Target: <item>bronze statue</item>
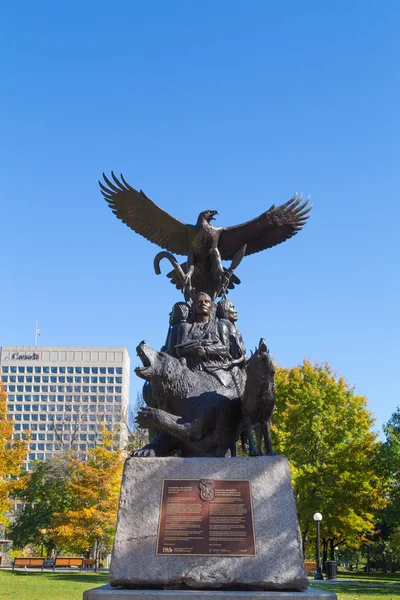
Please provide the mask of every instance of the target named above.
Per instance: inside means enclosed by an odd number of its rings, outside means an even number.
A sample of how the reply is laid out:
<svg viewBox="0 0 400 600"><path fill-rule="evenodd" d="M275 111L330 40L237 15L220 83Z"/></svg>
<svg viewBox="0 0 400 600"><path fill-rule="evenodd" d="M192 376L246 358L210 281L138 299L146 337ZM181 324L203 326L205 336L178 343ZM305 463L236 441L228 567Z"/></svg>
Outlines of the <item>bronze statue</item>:
<svg viewBox="0 0 400 600"><path fill-rule="evenodd" d="M274 367L263 339L248 360L241 332L236 328L237 312L232 302L225 295L241 282L234 273L244 256L270 248L294 236L306 223L311 207L296 195L280 207L273 206L257 218L237 226L225 228L212 226L217 210L201 211L195 225L184 224L161 209L142 192L130 187L121 174L121 181L112 173L112 181L103 174L105 185L99 181L102 193L116 216L135 231L165 249L156 255L154 265L156 273L160 274L160 261L166 257L174 268L168 276L173 284L184 293L185 302L176 302L170 314L167 340L159 353L142 341L136 350L144 365L135 369L136 374L145 380L144 397L147 407L138 412L137 423L155 433L151 442L132 454L139 457L179 455L184 456L236 456L236 442L241 434L242 444L248 439L249 455L262 454L261 441L256 448L253 436L253 424L263 433L266 454L273 454L270 432L270 420L274 405ZM174 254L187 255L186 262L179 264ZM232 261L228 269L222 265L223 259ZM216 305L214 301L221 296L222 300Z"/></svg>
<svg viewBox="0 0 400 600"><path fill-rule="evenodd" d="M295 195L283 205L277 207L273 205L258 217L243 224L226 228L212 226L211 221L215 220L216 210L205 210L200 213L195 225L185 224L167 213L146 196L142 190L138 191L131 187L121 175L121 181L112 173L113 183L103 174L105 184L99 182L102 193L114 214L133 230L159 246L174 254L187 255L187 261L180 266L183 275L175 270L169 276L179 289L185 290L194 288L195 292L204 291L213 299L225 294L228 287L240 282L233 273L234 266L226 270L222 264L223 259L239 263L244 254L250 255L272 247L283 242L297 234L301 230L309 216L308 199L302 203L302 196Z"/></svg>

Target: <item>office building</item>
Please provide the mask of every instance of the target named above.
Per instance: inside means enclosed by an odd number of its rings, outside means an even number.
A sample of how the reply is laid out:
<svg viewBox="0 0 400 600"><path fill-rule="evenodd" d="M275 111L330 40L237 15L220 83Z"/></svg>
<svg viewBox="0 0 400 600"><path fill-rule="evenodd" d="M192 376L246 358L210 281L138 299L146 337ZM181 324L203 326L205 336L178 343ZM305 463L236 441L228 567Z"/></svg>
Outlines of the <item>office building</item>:
<svg viewBox="0 0 400 600"><path fill-rule="evenodd" d="M115 445L122 448L126 446L128 433L127 427L129 394L130 361L127 349L118 347L89 347L3 346L0 355L0 376L8 395L8 411L14 423L14 437L19 438L26 432L30 433L29 448L24 468L30 470L32 460L44 460L66 450L71 450L81 457L86 455L88 448L94 447L100 438L102 425L115 432Z"/></svg>

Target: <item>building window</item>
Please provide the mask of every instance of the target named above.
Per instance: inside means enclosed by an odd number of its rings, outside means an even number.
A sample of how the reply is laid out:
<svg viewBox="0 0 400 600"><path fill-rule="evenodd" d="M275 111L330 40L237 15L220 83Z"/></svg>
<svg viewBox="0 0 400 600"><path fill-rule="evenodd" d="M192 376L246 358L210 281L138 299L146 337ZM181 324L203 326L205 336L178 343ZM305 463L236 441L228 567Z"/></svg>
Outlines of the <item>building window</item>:
<svg viewBox="0 0 400 600"><path fill-rule="evenodd" d="M8 366L3 366L2 368L2 372L4 373L8 373L9 371L9 370Z"/></svg>
<svg viewBox="0 0 400 600"><path fill-rule="evenodd" d="M45 383L49 383L49 376L47 375L43 375L42 378L42 382ZM37 379L40 380L39 376Z"/></svg>
<svg viewBox="0 0 400 600"><path fill-rule="evenodd" d="M116 369L116 373L118 374L122 374L122 367L117 367Z"/></svg>
<svg viewBox="0 0 400 600"><path fill-rule="evenodd" d="M22 382L23 384L24 380L24 376L18 376L18 382Z"/></svg>
<svg viewBox="0 0 400 600"><path fill-rule="evenodd" d="M50 382L53 383L57 383L57 377L55 376L50 376Z"/></svg>
<svg viewBox="0 0 400 600"><path fill-rule="evenodd" d="M32 383L32 376L26 376L26 382L28 383Z"/></svg>
<svg viewBox="0 0 400 600"><path fill-rule="evenodd" d="M76 367L75 370L76 373L82 373L82 368L80 367Z"/></svg>
<svg viewBox="0 0 400 600"><path fill-rule="evenodd" d="M8 376L4 376L3 374L2 378L1 378L3 383L7 383L8 381Z"/></svg>
<svg viewBox="0 0 400 600"><path fill-rule="evenodd" d="M19 366L18 368L18 372L21 373L25 373L25 367L23 366Z"/></svg>
<svg viewBox="0 0 400 600"><path fill-rule="evenodd" d="M23 387L25 386L19 385L17 387L17 391L19 392L23 392Z"/></svg>
<svg viewBox="0 0 400 600"><path fill-rule="evenodd" d="M41 367L39 366L35 366L35 373L41 373Z"/></svg>
<svg viewBox="0 0 400 600"><path fill-rule="evenodd" d="M33 373L33 368L32 366L28 366L26 369L27 373Z"/></svg>
<svg viewBox="0 0 400 600"><path fill-rule="evenodd" d="M57 367L51 367L51 373L57 373L58 371Z"/></svg>
<svg viewBox="0 0 400 600"><path fill-rule="evenodd" d="M11 366L10 368L10 372L12 373L16 373L17 371L17 367L15 366Z"/></svg>
<svg viewBox="0 0 400 600"><path fill-rule="evenodd" d="M116 377L116 380L115 378L116 383L118 383L122 384L122 377Z"/></svg>
<svg viewBox="0 0 400 600"><path fill-rule="evenodd" d="M106 374L106 368L104 367L100 367L100 373L102 374Z"/></svg>
<svg viewBox="0 0 400 600"><path fill-rule="evenodd" d="M49 386L45 385L43 385L42 388L42 392L48 392L49 388ZM50 386L50 391L55 391L55 386Z"/></svg>
<svg viewBox="0 0 400 600"><path fill-rule="evenodd" d="M30 385L26 385L25 387L25 391L28 392L32 392L32 386Z"/></svg>
<svg viewBox="0 0 400 600"><path fill-rule="evenodd" d="M59 376L58 379L59 383L65 383L65 376Z"/></svg>

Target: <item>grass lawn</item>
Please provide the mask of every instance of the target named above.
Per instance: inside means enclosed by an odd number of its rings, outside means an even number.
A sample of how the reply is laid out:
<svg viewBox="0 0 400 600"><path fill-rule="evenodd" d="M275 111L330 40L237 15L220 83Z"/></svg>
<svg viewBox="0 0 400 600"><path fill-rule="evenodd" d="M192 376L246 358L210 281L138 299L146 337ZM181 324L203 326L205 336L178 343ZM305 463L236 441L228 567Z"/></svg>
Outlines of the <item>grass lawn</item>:
<svg viewBox="0 0 400 600"><path fill-rule="evenodd" d="M81 600L84 591L107 583L108 577L107 573L50 572L0 571L0 600ZM336 593L339 600L398 600L400 596L400 575L365 574L353 573L340 574L339 579L345 583L332 582L328 583L310 582L311 587ZM345 581L350 579L358 583Z"/></svg>
<svg viewBox="0 0 400 600"><path fill-rule="evenodd" d="M108 574L106 573L50 572L0 571L0 600L82 600L83 591L108 583Z"/></svg>
<svg viewBox="0 0 400 600"><path fill-rule="evenodd" d="M365 573L351 572L339 572L338 576L338 580L344 583L339 583L334 581L325 583L315 582L310 582L310 588L333 592L337 594L338 600L398 600L400 597L400 573L393 574L373 573L369 575Z"/></svg>

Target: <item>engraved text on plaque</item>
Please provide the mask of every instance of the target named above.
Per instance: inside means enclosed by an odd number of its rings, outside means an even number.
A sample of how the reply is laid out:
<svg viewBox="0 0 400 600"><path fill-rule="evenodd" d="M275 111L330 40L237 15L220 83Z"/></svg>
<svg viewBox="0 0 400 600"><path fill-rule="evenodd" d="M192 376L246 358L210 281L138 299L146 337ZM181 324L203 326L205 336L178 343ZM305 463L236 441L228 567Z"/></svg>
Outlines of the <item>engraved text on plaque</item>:
<svg viewBox="0 0 400 600"><path fill-rule="evenodd" d="M164 479L163 484L156 555L211 555L252 556L256 555L250 480L214 480Z"/></svg>

